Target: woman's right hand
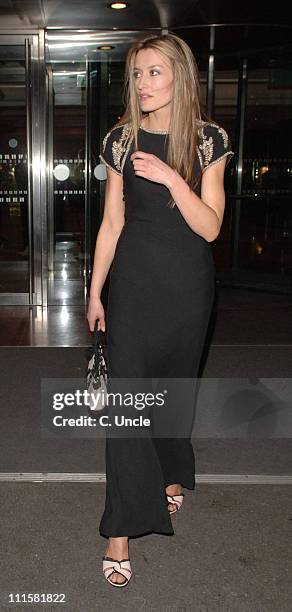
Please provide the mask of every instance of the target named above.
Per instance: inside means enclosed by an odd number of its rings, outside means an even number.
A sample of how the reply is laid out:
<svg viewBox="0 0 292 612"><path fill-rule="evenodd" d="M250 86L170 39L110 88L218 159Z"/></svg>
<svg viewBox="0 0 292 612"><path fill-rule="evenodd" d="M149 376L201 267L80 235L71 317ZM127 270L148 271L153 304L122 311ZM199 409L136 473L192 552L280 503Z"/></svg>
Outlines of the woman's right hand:
<svg viewBox="0 0 292 612"><path fill-rule="evenodd" d="M87 319L89 326L90 331L94 331L96 321L98 318L98 325L97 329L105 332L105 317L104 308L101 301L99 296L91 296L89 302L87 314Z"/></svg>

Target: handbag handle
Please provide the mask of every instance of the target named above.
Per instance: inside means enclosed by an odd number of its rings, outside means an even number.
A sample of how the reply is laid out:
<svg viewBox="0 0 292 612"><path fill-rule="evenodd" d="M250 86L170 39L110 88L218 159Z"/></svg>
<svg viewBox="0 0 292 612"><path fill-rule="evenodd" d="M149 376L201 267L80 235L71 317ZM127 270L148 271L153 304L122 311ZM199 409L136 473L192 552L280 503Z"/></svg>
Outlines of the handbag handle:
<svg viewBox="0 0 292 612"><path fill-rule="evenodd" d="M101 331L103 330L97 330L98 320L96 320L93 333L95 346L97 349L98 345L101 345L103 348L105 345L104 339L105 337L105 332ZM102 335L103 333L103 337Z"/></svg>

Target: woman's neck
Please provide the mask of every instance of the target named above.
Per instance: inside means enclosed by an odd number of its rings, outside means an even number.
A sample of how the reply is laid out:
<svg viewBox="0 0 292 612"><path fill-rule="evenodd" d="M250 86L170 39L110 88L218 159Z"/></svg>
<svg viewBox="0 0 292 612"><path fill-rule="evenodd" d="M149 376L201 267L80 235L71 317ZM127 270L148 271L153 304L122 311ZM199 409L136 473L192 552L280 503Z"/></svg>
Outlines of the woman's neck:
<svg viewBox="0 0 292 612"><path fill-rule="evenodd" d="M150 121L149 122L149 117L148 115L145 117L143 117L141 125L150 131L156 132L155 131L168 133L169 127L170 126L163 127L165 126L161 126Z"/></svg>

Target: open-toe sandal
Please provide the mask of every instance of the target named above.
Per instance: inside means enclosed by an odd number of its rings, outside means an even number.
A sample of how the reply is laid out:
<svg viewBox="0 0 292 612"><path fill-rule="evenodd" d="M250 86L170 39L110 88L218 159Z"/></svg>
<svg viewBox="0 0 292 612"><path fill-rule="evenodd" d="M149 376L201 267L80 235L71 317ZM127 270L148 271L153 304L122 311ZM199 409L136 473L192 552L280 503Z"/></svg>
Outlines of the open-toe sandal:
<svg viewBox="0 0 292 612"><path fill-rule="evenodd" d="M183 502L184 494L183 492L182 494L178 495L172 495L174 496L168 495L167 496L168 503L172 504L176 506L174 510L169 511L170 514L172 514L178 511L181 507Z"/></svg>
<svg viewBox="0 0 292 612"><path fill-rule="evenodd" d="M123 559L119 561L107 556L102 557L103 565L103 572L106 579L110 584L116 587L123 587L127 585L132 576L132 573L130 559ZM114 582L110 579L112 574L116 572L124 576L124 580L122 583Z"/></svg>

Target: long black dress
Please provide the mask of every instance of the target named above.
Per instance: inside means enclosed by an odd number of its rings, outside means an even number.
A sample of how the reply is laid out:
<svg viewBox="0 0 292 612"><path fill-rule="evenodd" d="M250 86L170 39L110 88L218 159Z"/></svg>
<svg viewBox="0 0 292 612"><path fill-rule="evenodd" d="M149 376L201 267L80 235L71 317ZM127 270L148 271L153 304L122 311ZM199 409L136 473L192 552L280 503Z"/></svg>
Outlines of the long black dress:
<svg viewBox="0 0 292 612"><path fill-rule="evenodd" d="M133 138L129 136L129 123L109 130L104 139L101 161L123 177L125 208L125 224L118 240L110 274L106 327L109 376L115 378L163 377L168 378L196 378L214 296L214 267L211 244L190 228L177 207L171 208L166 206L171 194L165 186L135 175L130 156L133 151ZM195 458L190 438L108 437L106 441L106 494L105 507L99 529L104 537L137 536L152 532L173 535L174 531L168 509L165 487L174 483L181 483L184 488L195 489ZM198 126L199 137L195 165L198 172L226 156L228 162L233 154L228 136L224 129L212 123L200 122ZM155 132L139 128L139 150L151 153L166 162L167 133ZM200 196L201 181L194 190ZM177 409L183 415L183 406L178 404Z"/></svg>

